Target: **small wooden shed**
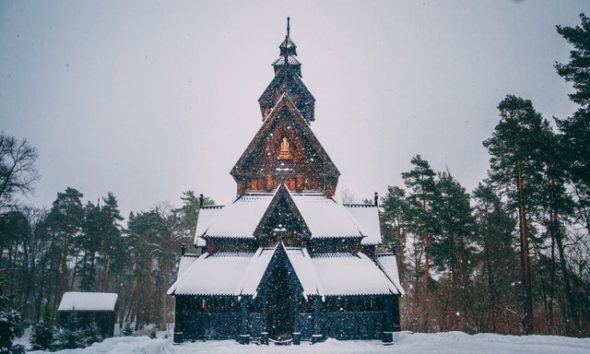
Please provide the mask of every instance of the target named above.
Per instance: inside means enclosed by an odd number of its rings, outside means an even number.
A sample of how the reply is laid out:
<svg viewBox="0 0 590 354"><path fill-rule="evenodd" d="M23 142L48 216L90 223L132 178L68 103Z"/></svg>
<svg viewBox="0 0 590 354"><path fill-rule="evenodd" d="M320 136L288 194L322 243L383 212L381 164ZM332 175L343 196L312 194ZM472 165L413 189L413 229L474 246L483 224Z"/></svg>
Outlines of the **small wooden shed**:
<svg viewBox="0 0 590 354"><path fill-rule="evenodd" d="M114 293L90 292L65 292L58 308L57 317L57 321L60 326L66 326L68 319L72 314L76 315L81 326L86 326L95 323L103 337L112 337L114 333L114 326L116 322L117 302L118 294Z"/></svg>

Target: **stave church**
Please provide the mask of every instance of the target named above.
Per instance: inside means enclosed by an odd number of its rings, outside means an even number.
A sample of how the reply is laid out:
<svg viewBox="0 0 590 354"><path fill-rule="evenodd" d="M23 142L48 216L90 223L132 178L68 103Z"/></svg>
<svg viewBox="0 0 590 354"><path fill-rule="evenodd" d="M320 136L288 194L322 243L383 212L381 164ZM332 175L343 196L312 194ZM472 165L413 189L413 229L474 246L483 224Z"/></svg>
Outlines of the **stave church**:
<svg viewBox="0 0 590 354"><path fill-rule="evenodd" d="M259 99L262 125L230 172L237 185L237 195L232 202L224 206L207 206L200 209L194 241L197 252L191 254L184 251L179 264L177 279L167 292L176 299L174 341L235 339L244 344L252 342L298 344L302 341L319 342L327 338L346 339L379 339L391 342L393 332L400 330L399 299L404 292L400 284L395 254L380 252L381 237L377 195L373 204L341 204L333 199L340 173L311 129L314 119L315 99L302 80L301 64L297 58L297 47L291 38L288 22L286 35L280 46L280 57L273 62L274 77Z"/></svg>

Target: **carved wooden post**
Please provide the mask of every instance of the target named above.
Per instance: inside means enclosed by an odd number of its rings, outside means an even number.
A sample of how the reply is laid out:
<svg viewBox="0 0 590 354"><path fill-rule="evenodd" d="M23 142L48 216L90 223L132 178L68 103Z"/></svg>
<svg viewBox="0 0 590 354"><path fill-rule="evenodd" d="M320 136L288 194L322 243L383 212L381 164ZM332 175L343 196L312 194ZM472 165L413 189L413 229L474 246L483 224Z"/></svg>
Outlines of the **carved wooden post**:
<svg viewBox="0 0 590 354"><path fill-rule="evenodd" d="M393 340L393 296L386 296L384 300L385 304L384 309L384 319L383 323L384 323L382 335L382 341L390 344Z"/></svg>
<svg viewBox="0 0 590 354"><path fill-rule="evenodd" d="M293 339L292 341L294 345L299 345L300 343L301 338L300 327L300 317L299 312L300 304L300 300L298 297L292 301L294 301L294 309L293 313L294 319L294 326Z"/></svg>
<svg viewBox="0 0 590 354"><path fill-rule="evenodd" d="M261 297L262 303L262 316L261 341L260 339L261 344L268 345L269 343L269 337L267 325L268 321L268 312L267 308L268 304L268 300L266 294L265 295Z"/></svg>
<svg viewBox="0 0 590 354"><path fill-rule="evenodd" d="M249 315L248 310L248 297L244 296L240 299L240 328L239 332L238 341L241 344L249 344L248 320Z"/></svg>
<svg viewBox="0 0 590 354"><path fill-rule="evenodd" d="M314 296L313 299L313 326L312 343L316 343L321 341L323 338L322 334L320 332L320 317L321 301L321 297L319 296Z"/></svg>
<svg viewBox="0 0 590 354"><path fill-rule="evenodd" d="M400 296L398 295L399 296L394 296L393 301L393 315L392 313L393 319L392 317L393 323L393 331L398 333L401 329L400 325L399 306L399 302Z"/></svg>

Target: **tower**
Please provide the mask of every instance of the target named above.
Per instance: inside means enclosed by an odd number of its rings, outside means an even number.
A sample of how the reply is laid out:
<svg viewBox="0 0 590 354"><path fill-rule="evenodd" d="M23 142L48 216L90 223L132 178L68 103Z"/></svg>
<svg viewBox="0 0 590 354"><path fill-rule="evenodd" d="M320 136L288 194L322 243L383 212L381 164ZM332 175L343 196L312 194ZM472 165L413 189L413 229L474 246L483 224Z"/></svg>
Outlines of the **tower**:
<svg viewBox="0 0 590 354"><path fill-rule="evenodd" d="M300 192L320 192L329 197L333 196L340 173L310 128L311 122L315 120L314 115L315 100L301 79L301 64L296 58L296 46L290 36L290 26L288 21L286 37L279 47L281 56L272 64L275 75L271 82L260 97L259 101L263 122L261 127L235 165L231 173L237 184L237 194L242 195L249 192L269 192L275 190L283 180L289 190Z"/></svg>

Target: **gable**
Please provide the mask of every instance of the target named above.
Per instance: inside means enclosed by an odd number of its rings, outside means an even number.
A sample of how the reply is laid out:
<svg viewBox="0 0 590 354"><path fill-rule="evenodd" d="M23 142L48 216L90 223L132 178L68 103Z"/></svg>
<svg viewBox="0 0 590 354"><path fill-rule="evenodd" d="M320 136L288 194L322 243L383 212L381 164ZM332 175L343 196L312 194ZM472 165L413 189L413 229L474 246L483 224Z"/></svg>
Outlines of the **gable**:
<svg viewBox="0 0 590 354"><path fill-rule="evenodd" d="M264 214L261 219L254 233L255 238L272 238L273 230L281 224L289 233L294 234L293 237L310 237L311 233L303 217L292 198L290 193L283 183L278 189ZM288 240L295 243L302 240Z"/></svg>
<svg viewBox="0 0 590 354"><path fill-rule="evenodd" d="M238 183L244 182L243 190L262 190L269 191L277 188L280 180L277 168L284 166L289 170L287 185L291 190L326 190L328 182L334 190L340 173L294 104L289 95L284 94L269 115L230 173ZM281 155L286 148L286 157Z"/></svg>
<svg viewBox="0 0 590 354"><path fill-rule="evenodd" d="M286 275L289 279L283 279L293 285L296 290L293 295L304 295L304 289L299 279L296 274L296 272L287 255L285 247L281 242L276 247L273 255L256 289L256 293L270 290L269 287L271 283L271 278L278 268L282 267L286 268Z"/></svg>

